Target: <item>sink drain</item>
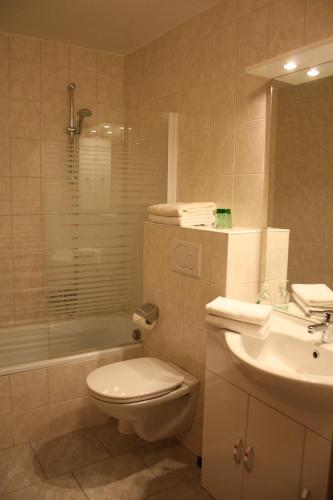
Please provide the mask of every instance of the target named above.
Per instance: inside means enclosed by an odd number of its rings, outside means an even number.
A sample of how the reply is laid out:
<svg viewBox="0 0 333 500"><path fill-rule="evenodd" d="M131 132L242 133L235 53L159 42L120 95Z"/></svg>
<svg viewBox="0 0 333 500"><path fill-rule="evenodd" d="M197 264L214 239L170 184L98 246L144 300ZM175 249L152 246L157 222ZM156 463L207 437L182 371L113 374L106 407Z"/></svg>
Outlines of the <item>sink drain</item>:
<svg viewBox="0 0 333 500"><path fill-rule="evenodd" d="M317 359L321 356L320 355L319 351L315 350L314 352L313 350L313 358Z"/></svg>

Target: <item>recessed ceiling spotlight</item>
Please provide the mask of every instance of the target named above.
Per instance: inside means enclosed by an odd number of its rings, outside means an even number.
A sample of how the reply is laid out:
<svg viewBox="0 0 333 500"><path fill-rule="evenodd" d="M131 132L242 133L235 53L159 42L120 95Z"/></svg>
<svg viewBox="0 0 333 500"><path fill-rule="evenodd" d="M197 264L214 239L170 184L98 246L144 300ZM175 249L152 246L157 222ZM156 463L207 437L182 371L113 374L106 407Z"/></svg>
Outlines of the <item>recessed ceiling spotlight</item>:
<svg viewBox="0 0 333 500"><path fill-rule="evenodd" d="M110 125L104 125L105 130L106 129L109 129L110 127Z"/></svg>
<svg viewBox="0 0 333 500"><path fill-rule="evenodd" d="M94 130L91 130L91 133L96 133L98 131Z"/></svg>
<svg viewBox="0 0 333 500"><path fill-rule="evenodd" d="M320 73L318 69L316 68L311 68L306 74L310 77L315 77L319 75Z"/></svg>
<svg viewBox="0 0 333 500"><path fill-rule="evenodd" d="M126 127L122 126L121 125L120 130L125 130L125 128Z"/></svg>
<svg viewBox="0 0 333 500"><path fill-rule="evenodd" d="M107 134L112 134L112 131L107 131Z"/></svg>
<svg viewBox="0 0 333 500"><path fill-rule="evenodd" d="M284 64L283 68L288 71L291 71L296 69L297 68L297 64L292 61L289 61L285 64Z"/></svg>

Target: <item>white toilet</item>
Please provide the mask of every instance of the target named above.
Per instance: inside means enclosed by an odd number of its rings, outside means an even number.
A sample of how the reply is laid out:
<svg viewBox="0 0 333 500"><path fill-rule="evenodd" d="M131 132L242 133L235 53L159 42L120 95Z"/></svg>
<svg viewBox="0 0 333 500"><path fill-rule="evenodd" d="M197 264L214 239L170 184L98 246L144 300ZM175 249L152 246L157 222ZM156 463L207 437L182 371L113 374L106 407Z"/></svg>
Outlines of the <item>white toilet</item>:
<svg viewBox="0 0 333 500"><path fill-rule="evenodd" d="M88 376L86 381L89 395L101 410L113 417L119 419L119 431L128 434L135 433L144 440L154 441L186 431L191 425L196 411L198 387L199 382L196 378L180 368L155 358L146 357L123 361L103 366L91 372Z"/></svg>

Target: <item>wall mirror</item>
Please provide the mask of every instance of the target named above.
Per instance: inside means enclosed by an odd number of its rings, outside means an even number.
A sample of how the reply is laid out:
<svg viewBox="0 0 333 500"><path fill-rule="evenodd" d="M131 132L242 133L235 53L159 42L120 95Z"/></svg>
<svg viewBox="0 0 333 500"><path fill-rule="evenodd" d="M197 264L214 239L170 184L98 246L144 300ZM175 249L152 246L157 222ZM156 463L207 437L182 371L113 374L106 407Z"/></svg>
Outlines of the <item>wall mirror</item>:
<svg viewBox="0 0 333 500"><path fill-rule="evenodd" d="M293 284L305 284L324 283L333 289L333 65L333 61L304 70L295 72L271 80L270 156L268 188L268 227L289 229L289 251L287 275L289 292ZM300 316L306 316L309 311L299 306L291 293L290 299L292 303L284 310Z"/></svg>

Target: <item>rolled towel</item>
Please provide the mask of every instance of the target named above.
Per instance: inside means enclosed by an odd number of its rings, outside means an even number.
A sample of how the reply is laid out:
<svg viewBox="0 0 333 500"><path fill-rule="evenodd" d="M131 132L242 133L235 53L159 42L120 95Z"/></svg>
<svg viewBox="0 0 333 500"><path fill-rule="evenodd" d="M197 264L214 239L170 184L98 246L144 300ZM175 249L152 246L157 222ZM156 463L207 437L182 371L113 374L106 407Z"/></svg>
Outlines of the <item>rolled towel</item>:
<svg viewBox="0 0 333 500"><path fill-rule="evenodd" d="M213 215L205 216L195 216L173 217L160 216L149 214L148 217L149 221L156 223L185 227L196 226L211 226L215 222L215 218Z"/></svg>
<svg viewBox="0 0 333 500"><path fill-rule="evenodd" d="M206 215L213 214L216 207L215 203L211 202L201 202L183 203L177 202L179 203L167 203L151 205L148 209L148 213L153 215L169 217L180 217L184 215L198 215L202 214Z"/></svg>
<svg viewBox="0 0 333 500"><path fill-rule="evenodd" d="M209 314L224 318L228 318L235 321L250 323L250 324L262 326L267 322L272 312L272 305L256 304L222 297L218 297L206 305L206 310Z"/></svg>
<svg viewBox="0 0 333 500"><path fill-rule="evenodd" d="M293 293L299 297L307 306L328 307L333 307L333 292L327 285L323 284L293 284L292 289Z"/></svg>
<svg viewBox="0 0 333 500"><path fill-rule="evenodd" d="M206 322L216 328L233 331L241 334L247 336L264 340L268 335L270 330L268 320L264 326L255 325L243 322L235 321L230 319L212 315L208 314L206 317Z"/></svg>

